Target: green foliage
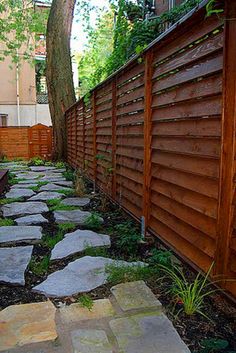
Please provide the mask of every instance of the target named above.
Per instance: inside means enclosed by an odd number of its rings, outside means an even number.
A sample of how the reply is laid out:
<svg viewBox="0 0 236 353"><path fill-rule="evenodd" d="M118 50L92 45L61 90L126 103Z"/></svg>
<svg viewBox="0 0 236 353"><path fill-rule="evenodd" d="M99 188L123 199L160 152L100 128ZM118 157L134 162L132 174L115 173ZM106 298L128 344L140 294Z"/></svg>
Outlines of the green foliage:
<svg viewBox="0 0 236 353"><path fill-rule="evenodd" d="M168 268L172 268L172 261L171 256L172 258L172 253L169 251L160 250L155 248L151 250L151 256L148 260L148 261L151 266L162 265L167 267Z"/></svg>
<svg viewBox="0 0 236 353"><path fill-rule="evenodd" d="M89 295L85 294L83 294L83 295L79 297L77 302L78 302L81 307L86 308L90 311L92 310L94 304L92 299L91 299Z"/></svg>
<svg viewBox="0 0 236 353"><path fill-rule="evenodd" d="M72 169L68 168L64 173L63 171L63 176L65 177L67 181L71 181L74 182L75 180L75 173Z"/></svg>
<svg viewBox="0 0 236 353"><path fill-rule="evenodd" d="M0 199L0 205L4 205L16 202L20 202L25 200L22 198L6 198L4 199Z"/></svg>
<svg viewBox="0 0 236 353"><path fill-rule="evenodd" d="M87 246L85 250L84 249L84 254L85 256L102 257L109 257L109 255L107 249L103 247L95 247L95 248L91 246Z"/></svg>
<svg viewBox="0 0 236 353"><path fill-rule="evenodd" d="M217 0L209 0L208 4L206 6L207 17L208 17L214 14L218 15L219 14L224 12L224 10L220 8L217 8Z"/></svg>
<svg viewBox="0 0 236 353"><path fill-rule="evenodd" d="M140 280L144 280L144 281L156 276L157 272L156 269L148 266L134 265L129 265L131 266L125 265L114 264L110 265L107 265L105 270L108 276L107 279L108 283L115 285L121 283L136 281Z"/></svg>
<svg viewBox="0 0 236 353"><path fill-rule="evenodd" d="M55 167L58 169L65 168L66 166L64 162L63 161L59 161L55 163Z"/></svg>
<svg viewBox="0 0 236 353"><path fill-rule="evenodd" d="M66 223L59 224L57 233L54 235L47 234L43 236L43 244L47 247L51 249L54 248L55 245L64 238L64 235L68 232L74 230L76 226L74 223L70 222L64 222Z"/></svg>
<svg viewBox="0 0 236 353"><path fill-rule="evenodd" d="M115 232L117 236L118 237L117 242L118 247L122 250L122 252L126 254L134 257L138 254L139 244L141 240L141 235L137 230L133 223L129 221L128 221L121 224L116 225L114 228Z"/></svg>
<svg viewBox="0 0 236 353"><path fill-rule="evenodd" d="M7 163L11 161L4 155L0 155L0 163Z"/></svg>
<svg viewBox="0 0 236 353"><path fill-rule="evenodd" d="M43 260L37 261L33 256L32 258L29 265L29 270L35 274L41 276L39 275L44 275L48 270L50 261L50 257L49 256L45 256L41 259Z"/></svg>
<svg viewBox="0 0 236 353"><path fill-rule="evenodd" d="M47 185L48 183L47 181L43 182L45 181L40 181L36 184L38 185L28 187L26 188L30 189L35 192L38 192L41 186Z"/></svg>
<svg viewBox="0 0 236 353"><path fill-rule="evenodd" d="M202 310L204 303L204 299L208 296L217 291L217 289L212 289L208 287L213 284L208 281L210 273L214 264L212 264L209 269L206 275L204 276L199 273L196 277L193 282L189 282L182 270L177 267L175 267L172 269L161 265L157 266L165 273L167 277L171 279L172 283L171 293L173 294L175 301L183 306L179 311L177 315L183 310L187 315L192 315L198 313L206 317Z"/></svg>
<svg viewBox="0 0 236 353"><path fill-rule="evenodd" d="M210 353L221 352L223 348L224 349L227 348L229 345L228 341L222 339L214 338L209 338L211 339L206 339L202 341L201 342L201 346L204 348L199 352L202 353Z"/></svg>
<svg viewBox="0 0 236 353"><path fill-rule="evenodd" d="M97 230L99 230L101 227L102 223L101 218L96 214L94 213L92 214L88 217L87 218L85 222L85 226L90 229Z"/></svg>
<svg viewBox="0 0 236 353"><path fill-rule="evenodd" d="M72 222L64 222L66 223L62 223L58 225L59 232L61 232L65 234L66 233L75 229L76 228L76 224Z"/></svg>
<svg viewBox="0 0 236 353"><path fill-rule="evenodd" d="M79 209L78 207L74 206L64 205L62 204L60 199L50 199L52 200L47 200L47 204L49 208L50 211L63 210L70 210L70 211L74 210Z"/></svg>
<svg viewBox="0 0 236 353"><path fill-rule="evenodd" d="M10 172L8 172L8 181L9 185L14 185L19 183L20 179L17 179L14 173Z"/></svg>
<svg viewBox="0 0 236 353"><path fill-rule="evenodd" d="M56 192L63 194L68 197L70 196L74 196L75 192L72 188L72 190L60 189L61 190L56 190Z"/></svg>
<svg viewBox="0 0 236 353"><path fill-rule="evenodd" d="M0 218L0 227L5 226L13 226L15 224L14 220L10 219L4 219Z"/></svg>
<svg viewBox="0 0 236 353"><path fill-rule="evenodd" d="M33 157L28 163L29 166L44 166L45 164L45 160L44 160L39 157Z"/></svg>

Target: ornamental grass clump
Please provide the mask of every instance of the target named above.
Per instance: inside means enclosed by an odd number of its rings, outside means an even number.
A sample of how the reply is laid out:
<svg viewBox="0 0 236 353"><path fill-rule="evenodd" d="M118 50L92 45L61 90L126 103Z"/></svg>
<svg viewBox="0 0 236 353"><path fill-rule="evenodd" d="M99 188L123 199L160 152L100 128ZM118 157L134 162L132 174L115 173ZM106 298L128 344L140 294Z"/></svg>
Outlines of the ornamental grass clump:
<svg viewBox="0 0 236 353"><path fill-rule="evenodd" d="M178 312L177 317L182 310L188 315L192 315L198 313L205 317L208 317L202 311L204 303L204 299L220 289L212 289L212 285L219 281L209 282L209 277L214 264L214 262L210 267L208 271L205 276L200 273L199 272L194 281L190 282L186 277L182 270L176 266L172 269L162 265L159 265L160 268L164 273L172 282L170 293L174 294L175 303L183 306Z"/></svg>

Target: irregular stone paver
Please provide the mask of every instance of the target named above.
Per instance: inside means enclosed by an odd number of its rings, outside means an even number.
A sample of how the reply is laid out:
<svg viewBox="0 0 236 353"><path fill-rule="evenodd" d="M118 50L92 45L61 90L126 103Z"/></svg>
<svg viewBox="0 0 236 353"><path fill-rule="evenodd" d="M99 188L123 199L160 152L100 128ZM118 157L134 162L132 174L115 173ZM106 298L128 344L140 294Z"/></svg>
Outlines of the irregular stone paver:
<svg viewBox="0 0 236 353"><path fill-rule="evenodd" d="M39 179L45 175L41 173L42 174L36 173L21 173L23 174L19 174L15 175L17 176L17 179L22 179L20 178L27 180L32 180Z"/></svg>
<svg viewBox="0 0 236 353"><path fill-rule="evenodd" d="M62 270L53 273L49 275L45 281L33 288L34 291L44 294L50 297L61 297L68 296L79 293L87 292L102 285L106 283L107 278L107 274L105 270L107 265L116 264L118 266L125 265L130 266L141 265L145 265L142 263L134 262L130 263L123 261L118 261L107 258L101 257L95 257L85 256L70 263Z"/></svg>
<svg viewBox="0 0 236 353"><path fill-rule="evenodd" d="M4 282L14 284L25 285L24 273L26 269L31 258L33 246L26 246L24 247L2 248L0 250L0 282Z"/></svg>
<svg viewBox="0 0 236 353"><path fill-rule="evenodd" d="M90 203L90 199L88 198L72 197L71 198L67 198L62 201L62 204L66 205L75 206L85 206L89 204Z"/></svg>
<svg viewBox="0 0 236 353"><path fill-rule="evenodd" d="M3 216L6 217L19 216L42 213L44 212L48 212L49 210L46 204L42 202L32 202L26 201L28 202L16 202L2 206Z"/></svg>
<svg viewBox="0 0 236 353"><path fill-rule="evenodd" d="M87 211L75 210L71 210L73 211L56 211L54 212L54 216L56 223L72 222L79 225L84 225L86 222L87 218L91 216L91 213ZM102 224L103 221L103 220L104 219L100 218Z"/></svg>
<svg viewBox="0 0 236 353"><path fill-rule="evenodd" d="M44 191L46 192L41 192L34 196L29 199L29 201L46 201L52 199L59 199L63 197L64 195L60 193L56 192L50 192Z"/></svg>
<svg viewBox="0 0 236 353"><path fill-rule="evenodd" d="M43 176L45 177L41 178L41 181L56 182L62 181L66 181L67 180L63 177L59 176Z"/></svg>
<svg viewBox="0 0 236 353"><path fill-rule="evenodd" d="M119 284L111 288L112 293L116 299L119 305L124 311L137 309L150 308L157 308L161 309L162 306L150 289L143 281L135 281L137 282L132 282Z"/></svg>
<svg viewBox="0 0 236 353"><path fill-rule="evenodd" d="M35 184L33 185L37 185L40 180L30 179L28 180L20 180L17 185L25 185L25 187L28 187L28 183L30 185Z"/></svg>
<svg viewBox="0 0 236 353"><path fill-rule="evenodd" d="M13 185L11 188L11 190L20 189L24 189L28 188L28 189L32 187L37 186L37 183L27 184L21 184L20 183Z"/></svg>
<svg viewBox="0 0 236 353"><path fill-rule="evenodd" d="M112 353L112 348L109 342L105 331L101 330L90 329L79 329L75 331L74 330L71 334L73 347L74 348L73 352L76 353Z"/></svg>
<svg viewBox="0 0 236 353"><path fill-rule="evenodd" d="M53 166L32 166L30 167L29 167L31 171L38 172L55 170L57 168Z"/></svg>
<svg viewBox="0 0 236 353"><path fill-rule="evenodd" d="M65 181L55 181L54 184L62 186L71 187L73 187L73 182L72 181L68 181L64 180Z"/></svg>
<svg viewBox="0 0 236 353"><path fill-rule="evenodd" d="M15 219L15 222L19 225L23 225L27 226L31 225L38 224L48 223L49 221L44 217L40 214L34 214L36 215L31 215L22 217Z"/></svg>
<svg viewBox="0 0 236 353"><path fill-rule="evenodd" d="M1 332L0 339L0 351L2 351L16 347L23 346L27 344L37 343L45 341L51 341L56 339L57 335L55 321L55 314L56 310L53 304L49 301L45 302L10 306L0 312L0 328Z"/></svg>
<svg viewBox="0 0 236 353"><path fill-rule="evenodd" d="M63 240L57 243L53 249L51 256L51 260L61 259L73 254L83 251L88 247L104 247L102 246L110 247L111 244L109 236L104 234L99 234L92 231L86 230L77 230L73 232L66 234Z"/></svg>
<svg viewBox="0 0 236 353"><path fill-rule="evenodd" d="M113 308L109 299L101 299L93 301L93 306L91 310L88 309L83 307L78 303L71 304L71 305L60 308L60 315L63 323L66 324L74 322L77 322L85 320L99 319L107 317L111 317L115 315L115 312Z"/></svg>
<svg viewBox="0 0 236 353"><path fill-rule="evenodd" d="M55 191L59 190L72 191L72 189L67 187L65 187L51 183L46 184L48 185L44 185L40 187L39 191Z"/></svg>
<svg viewBox="0 0 236 353"><path fill-rule="evenodd" d="M0 244L7 243L23 243L21 242L32 244L39 242L39 241L42 237L42 228L38 226L4 226L0 227Z"/></svg>
<svg viewBox="0 0 236 353"><path fill-rule="evenodd" d="M125 353L191 353L188 348L181 339L172 324L164 314L159 315L155 314L154 315L140 314L127 317L120 318L110 321L110 326L119 344L120 352Z"/></svg>
<svg viewBox="0 0 236 353"><path fill-rule="evenodd" d="M30 197L36 194L33 191L29 189L12 189L14 190L10 190L8 193L7 192L5 196L8 198L17 198L26 197Z"/></svg>

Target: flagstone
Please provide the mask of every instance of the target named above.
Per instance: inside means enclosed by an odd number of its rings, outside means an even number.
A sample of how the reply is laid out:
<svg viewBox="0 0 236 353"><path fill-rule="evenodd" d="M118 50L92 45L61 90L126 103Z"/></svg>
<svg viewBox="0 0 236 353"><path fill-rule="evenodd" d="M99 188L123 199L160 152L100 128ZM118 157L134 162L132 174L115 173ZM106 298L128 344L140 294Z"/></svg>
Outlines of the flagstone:
<svg viewBox="0 0 236 353"><path fill-rule="evenodd" d="M56 223L72 222L79 225L85 225L88 218L89 217L93 214L89 213L91 212L78 210L73 210L71 211L55 211L54 214L53 212ZM100 216L100 218L102 224L103 220Z"/></svg>
<svg viewBox="0 0 236 353"><path fill-rule="evenodd" d="M36 194L34 193L36 192L31 191L33 190L27 189L16 188L16 189L11 190L5 194L6 198L17 198L26 197L30 197Z"/></svg>
<svg viewBox="0 0 236 353"><path fill-rule="evenodd" d="M73 347L74 348L73 353L112 353L112 347L108 340L106 333L104 330L87 329L79 329L72 332L71 335Z"/></svg>
<svg viewBox="0 0 236 353"><path fill-rule="evenodd" d="M29 189L29 188L37 186L37 185L36 181L35 183L21 184L19 183L12 186L11 186L10 190L21 189L25 189L25 188Z"/></svg>
<svg viewBox="0 0 236 353"><path fill-rule="evenodd" d="M63 180L65 181L61 180L63 181L58 180L60 181L55 181L54 184L62 186L71 187L73 187L73 182L71 181Z"/></svg>
<svg viewBox="0 0 236 353"><path fill-rule="evenodd" d="M38 224L48 223L49 221L44 217L40 214L34 214L36 215L31 215L22 217L15 219L15 222L19 225L23 225L27 226L31 225Z"/></svg>
<svg viewBox="0 0 236 353"><path fill-rule="evenodd" d="M62 193L54 192L44 191L37 194L38 195L33 196L28 200L30 201L45 201L53 199L61 199L64 195Z"/></svg>
<svg viewBox="0 0 236 353"><path fill-rule="evenodd" d="M88 205L90 203L90 199L88 198L76 197L73 197L69 198L65 198L62 202L62 204L66 205L75 206L82 206L80 207Z"/></svg>
<svg viewBox="0 0 236 353"><path fill-rule="evenodd" d="M50 211L49 210L46 204L42 202L32 202L28 201L26 202L16 202L2 206L2 210L4 218L5 217L10 217L28 215L41 213L46 212Z"/></svg>
<svg viewBox="0 0 236 353"><path fill-rule="evenodd" d="M59 190L72 191L72 189L67 187L62 186L54 184L55 183L49 183L46 185L44 185L40 187L39 191L55 191Z"/></svg>
<svg viewBox="0 0 236 353"><path fill-rule="evenodd" d="M54 170L57 168L54 166L30 166L30 170L36 172L41 172Z"/></svg>
<svg viewBox="0 0 236 353"><path fill-rule="evenodd" d="M42 237L42 228L39 226L3 226L1 227L0 228L0 244L4 244L5 243L9 244L11 243L16 244L24 242L24 243L33 244L39 242Z"/></svg>

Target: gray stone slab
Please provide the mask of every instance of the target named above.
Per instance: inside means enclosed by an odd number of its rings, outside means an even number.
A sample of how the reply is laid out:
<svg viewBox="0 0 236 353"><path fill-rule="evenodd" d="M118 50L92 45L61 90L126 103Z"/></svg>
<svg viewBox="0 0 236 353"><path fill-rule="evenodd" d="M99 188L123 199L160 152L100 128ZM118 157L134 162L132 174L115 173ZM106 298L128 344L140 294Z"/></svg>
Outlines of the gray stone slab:
<svg viewBox="0 0 236 353"><path fill-rule="evenodd" d="M85 224L88 217L91 216L91 213L86 211L76 210L72 210L74 211L56 211L54 212L54 216L56 223L72 222L79 225L83 225ZM101 217L101 222L103 221Z"/></svg>
<svg viewBox="0 0 236 353"><path fill-rule="evenodd" d="M82 206L80 207L88 205L90 203L90 199L88 198L76 197L73 197L69 198L65 198L62 202L62 204L66 205L75 206Z"/></svg>
<svg viewBox="0 0 236 353"><path fill-rule="evenodd" d="M41 172L54 170L57 168L53 166L32 166L31 165L30 170L36 172Z"/></svg>
<svg viewBox="0 0 236 353"><path fill-rule="evenodd" d="M72 189L64 186L57 185L53 183L49 183L46 185L44 185L40 187L39 191L55 191L59 190L72 191Z"/></svg>
<svg viewBox="0 0 236 353"><path fill-rule="evenodd" d="M26 202L16 202L2 206L2 210L4 218L5 217L10 217L28 215L41 213L46 212L50 211L49 210L46 204L42 202L32 202L28 201Z"/></svg>
<svg viewBox="0 0 236 353"><path fill-rule="evenodd" d="M35 179L37 180L33 179L29 179L27 180L23 180L19 181L17 185L24 185L28 186L28 184L32 185L31 184L37 185L39 180Z"/></svg>
<svg viewBox="0 0 236 353"><path fill-rule="evenodd" d="M18 285L25 285L25 281L24 274L27 267L30 261L32 253L33 246L27 246L23 247L0 248L0 282L8 283Z"/></svg>
<svg viewBox="0 0 236 353"><path fill-rule="evenodd" d="M56 192L44 191L42 192L41 192L34 196L29 199L31 201L46 201L52 199L61 199L64 195L60 193Z"/></svg>
<svg viewBox="0 0 236 353"><path fill-rule="evenodd" d="M22 179L20 178L27 180L33 180L42 178L45 175L41 173L33 173L27 172L25 173L17 174L16 176L18 179Z"/></svg>
<svg viewBox="0 0 236 353"><path fill-rule="evenodd" d="M36 193L29 189L24 189L18 188L11 190L4 195L8 198L17 198L26 197L30 197L34 195L36 195L34 194Z"/></svg>
<svg viewBox="0 0 236 353"><path fill-rule="evenodd" d="M74 182L65 180L63 181L56 181L53 183L60 186L73 187L73 183Z"/></svg>
<svg viewBox="0 0 236 353"><path fill-rule="evenodd" d="M89 329L79 329L77 330L72 332L71 335L73 347L73 353L113 353L112 348L110 343L109 342L105 331L101 330Z"/></svg>
<svg viewBox="0 0 236 353"><path fill-rule="evenodd" d="M18 184L13 185L10 190L21 189L29 188L32 187L37 186L37 183L33 183L29 184L31 183L26 184L22 184L18 183Z"/></svg>
<svg viewBox="0 0 236 353"><path fill-rule="evenodd" d="M161 309L162 306L159 300L157 300L155 296L150 289L145 283L144 281L137 281L133 282L119 284L111 288L111 292L115 297L120 307L125 311L131 310L135 310L151 308L156 308Z"/></svg>
<svg viewBox="0 0 236 353"><path fill-rule="evenodd" d="M70 263L62 270L60 270L49 275L45 281L33 288L34 291L44 294L49 297L62 297L69 296L74 294L88 292L93 289L105 284L107 279L106 266L113 264L119 266L125 265L128 266L142 266L146 265L140 262L135 262L129 263L124 261L120 261L102 257L97 257L85 256L74 261Z"/></svg>
<svg viewBox="0 0 236 353"><path fill-rule="evenodd" d="M24 225L26 226L38 224L48 223L49 221L44 217L40 214L34 214L36 215L31 215L22 217L15 219L15 222L19 225Z"/></svg>
<svg viewBox="0 0 236 353"><path fill-rule="evenodd" d="M177 332L168 318L164 314L158 315L158 314L150 315L140 314L122 318L120 318L110 321L110 326L117 340L121 353L191 353L186 344L181 339Z"/></svg>
<svg viewBox="0 0 236 353"><path fill-rule="evenodd" d="M6 244L15 243L13 244L19 243L23 243L21 242L32 244L39 242L42 237L42 228L38 226L4 226L0 227L0 244L8 243Z"/></svg>
<svg viewBox="0 0 236 353"><path fill-rule="evenodd" d="M61 259L73 254L83 251L88 247L110 247L111 244L109 235L101 234L88 230L77 230L74 232L66 234L63 240L57 243L52 252L51 256L51 260Z"/></svg>
<svg viewBox="0 0 236 353"><path fill-rule="evenodd" d="M56 182L62 181L66 181L67 180L63 177L59 176L45 176L41 178L41 181Z"/></svg>

